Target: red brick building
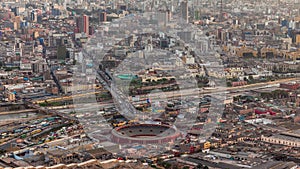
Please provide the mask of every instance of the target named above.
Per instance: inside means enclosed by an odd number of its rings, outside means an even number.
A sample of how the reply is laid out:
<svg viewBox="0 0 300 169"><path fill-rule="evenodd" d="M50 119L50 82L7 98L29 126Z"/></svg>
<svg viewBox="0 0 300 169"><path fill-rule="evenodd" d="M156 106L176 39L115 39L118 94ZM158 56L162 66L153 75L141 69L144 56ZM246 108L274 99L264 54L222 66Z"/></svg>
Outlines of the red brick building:
<svg viewBox="0 0 300 169"><path fill-rule="evenodd" d="M298 83L282 83L280 84L280 88L282 88L292 90L297 90L300 86L300 84Z"/></svg>

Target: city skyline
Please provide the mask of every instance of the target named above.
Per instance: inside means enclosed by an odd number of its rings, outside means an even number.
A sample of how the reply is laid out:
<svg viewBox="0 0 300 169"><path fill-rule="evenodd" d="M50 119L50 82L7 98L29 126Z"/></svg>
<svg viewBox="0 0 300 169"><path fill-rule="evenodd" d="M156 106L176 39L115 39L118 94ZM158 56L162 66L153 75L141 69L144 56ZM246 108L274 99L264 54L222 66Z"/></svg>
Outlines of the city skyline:
<svg viewBox="0 0 300 169"><path fill-rule="evenodd" d="M265 169L293 169L300 168L299 158L300 146L300 79L300 0L216 0L143 1L113 0L59 0L55 1L45 0L1 0L0 5L0 106L0 168L92 168L115 168L212 169L237 169L242 168Z"/></svg>

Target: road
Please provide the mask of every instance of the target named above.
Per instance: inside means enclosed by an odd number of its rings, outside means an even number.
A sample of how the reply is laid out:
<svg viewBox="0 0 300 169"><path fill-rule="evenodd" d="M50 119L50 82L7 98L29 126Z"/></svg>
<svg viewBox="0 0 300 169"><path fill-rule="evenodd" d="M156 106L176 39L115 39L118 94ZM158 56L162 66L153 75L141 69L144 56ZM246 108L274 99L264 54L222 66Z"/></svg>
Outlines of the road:
<svg viewBox="0 0 300 169"><path fill-rule="evenodd" d="M114 102L110 102L108 103L86 103L73 105L69 107L66 109L60 109L57 111L64 113L68 113L75 110L76 111L82 112L83 111L90 111L92 110L99 111L99 109L107 107L111 107L114 106Z"/></svg>
<svg viewBox="0 0 300 169"><path fill-rule="evenodd" d="M116 103L115 106L118 108L119 112L127 118L129 119L133 119L142 114L143 113L139 113L139 111L135 109L135 108L130 102L127 96L124 95L118 88L114 86L115 85L105 78L105 72L99 71L97 71L98 67L94 68L97 73L96 74L97 79L101 82L103 87L110 92L114 99Z"/></svg>
<svg viewBox="0 0 300 169"><path fill-rule="evenodd" d="M282 79L265 83L259 83L242 86L234 87L221 87L213 89L206 90L200 89L184 89L180 91L173 91L160 93L156 93L157 98L151 98L153 102L156 99L160 99L159 96L164 95L168 98L178 98L188 96L198 96L200 97L204 95L222 95L225 101L225 94L237 91L241 93L245 91L271 87L276 84L294 81L299 80L296 78L289 78L287 79ZM116 105L119 106L119 110L123 111L120 113L130 118L132 116L136 117L137 111L134 106L145 102L145 100L150 97L147 95L140 95L140 100L136 102L130 101L130 99L126 96L119 90L113 86L114 90L110 88L111 83L109 84L106 79L104 80L100 72L97 77L102 83L106 89L110 91L114 98L116 102L108 103L94 103L80 104L76 105L76 109L81 110L89 110L93 108L99 108L112 105ZM91 92L87 94L92 94ZM71 95L67 97L72 97Z"/></svg>
<svg viewBox="0 0 300 169"><path fill-rule="evenodd" d="M102 91L96 91L96 88L95 91L84 91L85 93L74 94L67 96L69 95L65 96L52 98L46 99L32 101L35 103L53 102L57 102L67 100L71 100L75 98L85 97L97 94L101 92Z"/></svg>
<svg viewBox="0 0 300 169"><path fill-rule="evenodd" d="M267 88L280 83L284 83L299 80L296 78L290 78L286 79L282 79L274 81L263 83L259 83L242 86L234 87L219 87L212 89L185 89L178 91L174 91L159 93L154 94L158 97L155 98L153 94L151 100L154 101L157 99L159 99L162 94L168 98L178 98L188 96L198 96L200 97L204 95L216 95L220 94L224 95L223 99L225 100L225 94L238 91L240 93L250 90L255 90L263 88ZM102 80L102 85L104 85L107 90L110 90L115 100L115 102L95 103L91 103L71 105L66 108L74 108L80 110L87 110L93 108L100 108L108 106L112 106L116 103L119 108L124 111L123 113L128 115L128 111L135 112L137 111L133 106L144 103L149 96L150 95L139 95L140 99L139 101L128 101L131 99L126 96L119 90L115 86L113 91L109 87L108 89L109 84L104 82L103 77L101 77L99 73L96 77ZM90 92L74 95L75 98L82 96L85 96L94 94L97 92ZM72 99L73 95L69 96L59 97L58 100L65 99ZM65 107L57 107L62 109ZM49 110L53 110L52 108L48 108ZM65 109L68 111L71 109Z"/></svg>
<svg viewBox="0 0 300 169"><path fill-rule="evenodd" d="M276 84L290 82L300 80L297 78L289 78L287 79L282 79L274 81L269 82L257 83L243 86L233 87L217 87L214 89L207 90L199 89L185 89L178 91L172 91L160 93L156 93L157 96L160 96L162 94L166 96L168 98L176 98L186 96L197 96L197 92L201 97L201 95L205 95L210 94L208 95L226 94L230 92L234 92L237 91L241 92L250 90L254 90L258 89L271 87ZM140 99L140 100L144 100L150 96L146 95L139 95ZM154 99L156 98L151 98Z"/></svg>
<svg viewBox="0 0 300 169"><path fill-rule="evenodd" d="M4 115L15 114L22 114L32 112L36 112L39 110L35 109L28 109L24 110L20 110L14 111L0 112L0 115Z"/></svg>

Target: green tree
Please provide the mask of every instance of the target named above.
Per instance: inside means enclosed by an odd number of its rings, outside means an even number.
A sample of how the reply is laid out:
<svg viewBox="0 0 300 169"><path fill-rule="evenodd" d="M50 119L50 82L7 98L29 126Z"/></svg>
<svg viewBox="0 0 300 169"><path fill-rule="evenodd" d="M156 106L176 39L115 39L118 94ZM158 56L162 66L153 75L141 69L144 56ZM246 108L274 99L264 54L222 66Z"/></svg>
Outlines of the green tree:
<svg viewBox="0 0 300 169"><path fill-rule="evenodd" d="M171 169L172 165L170 163L166 163L164 167L167 169Z"/></svg>
<svg viewBox="0 0 300 169"><path fill-rule="evenodd" d="M76 65L77 62L74 58L73 63L73 65Z"/></svg>
<svg viewBox="0 0 300 169"><path fill-rule="evenodd" d="M228 81L226 84L227 84L227 87L231 87L232 86L231 82Z"/></svg>
<svg viewBox="0 0 300 169"><path fill-rule="evenodd" d="M255 80L254 79L252 75L249 75L249 80L251 81Z"/></svg>
<svg viewBox="0 0 300 169"><path fill-rule="evenodd" d="M195 169L202 169L203 167L203 165L201 163L197 165Z"/></svg>

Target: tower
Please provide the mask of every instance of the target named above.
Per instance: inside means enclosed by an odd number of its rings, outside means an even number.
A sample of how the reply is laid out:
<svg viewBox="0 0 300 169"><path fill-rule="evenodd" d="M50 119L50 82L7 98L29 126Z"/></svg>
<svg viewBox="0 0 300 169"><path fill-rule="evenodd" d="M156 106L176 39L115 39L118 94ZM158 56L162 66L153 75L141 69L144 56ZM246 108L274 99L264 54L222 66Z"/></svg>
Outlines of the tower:
<svg viewBox="0 0 300 169"><path fill-rule="evenodd" d="M20 12L19 7L15 7L14 10L14 12L15 16L19 16L20 14L19 10Z"/></svg>
<svg viewBox="0 0 300 169"><path fill-rule="evenodd" d="M182 4L180 5L181 9L181 15L184 20L188 23L189 22L188 17L188 4L187 0L184 1L180 3Z"/></svg>
<svg viewBox="0 0 300 169"><path fill-rule="evenodd" d="M33 10L32 12L31 10L30 17L31 21L33 22L37 22L37 13Z"/></svg>
<svg viewBox="0 0 300 169"><path fill-rule="evenodd" d="M83 32L88 35L89 33L89 17L87 15L83 15L83 21L84 25L83 23L84 29L83 27Z"/></svg>
<svg viewBox="0 0 300 169"><path fill-rule="evenodd" d="M86 15L84 15L78 18L77 19L76 21L77 29L81 34L83 32L87 35L89 35L89 17Z"/></svg>
<svg viewBox="0 0 300 169"><path fill-rule="evenodd" d="M106 12L102 12L101 11L100 15L99 19L100 17L100 22L106 22L107 20L107 13Z"/></svg>
<svg viewBox="0 0 300 169"><path fill-rule="evenodd" d="M223 20L223 0L221 0L221 2L220 6L221 4L220 9L220 22L224 21Z"/></svg>

